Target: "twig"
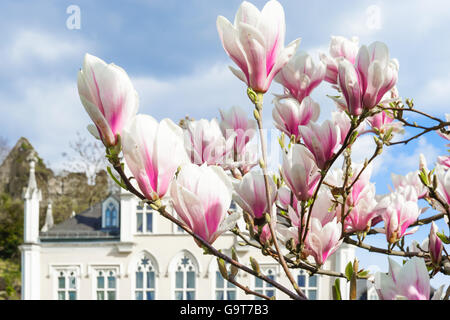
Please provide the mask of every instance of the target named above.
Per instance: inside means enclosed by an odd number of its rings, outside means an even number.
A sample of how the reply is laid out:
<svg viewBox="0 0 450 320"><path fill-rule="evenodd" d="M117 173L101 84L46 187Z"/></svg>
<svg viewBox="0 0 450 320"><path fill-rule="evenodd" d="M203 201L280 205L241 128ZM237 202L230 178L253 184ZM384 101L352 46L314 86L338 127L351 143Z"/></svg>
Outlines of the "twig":
<svg viewBox="0 0 450 320"><path fill-rule="evenodd" d="M271 220L272 220L272 207L270 199L270 189L269 180L267 169L267 155L266 142L264 138L263 125L262 120L263 98L263 93L257 93L256 96L252 96L255 92L249 88L249 97L255 106L254 114L257 122L261 145L263 161L261 167L263 171L265 187L266 199L269 211L269 216ZM289 270L279 247L277 237L275 231L274 232L272 221L268 222L269 228L271 233L273 242L279 257L279 261L282 266L284 270L286 275L297 293L301 298L307 299L306 295L302 291L293 277Z"/></svg>

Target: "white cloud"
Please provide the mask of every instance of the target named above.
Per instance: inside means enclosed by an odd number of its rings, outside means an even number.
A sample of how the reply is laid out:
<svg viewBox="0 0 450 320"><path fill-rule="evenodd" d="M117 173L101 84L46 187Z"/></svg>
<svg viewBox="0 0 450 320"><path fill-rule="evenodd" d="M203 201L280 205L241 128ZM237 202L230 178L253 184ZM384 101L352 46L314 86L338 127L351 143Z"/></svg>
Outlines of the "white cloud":
<svg viewBox="0 0 450 320"><path fill-rule="evenodd" d="M66 36L58 35L42 30L24 29L20 29L9 35L0 46L1 57L0 66L4 69L10 69L17 73L20 70L38 68L50 64L65 62L71 59L81 59L89 47L91 49L95 46L82 38L72 36L72 34Z"/></svg>
<svg viewBox="0 0 450 320"><path fill-rule="evenodd" d="M67 151L70 141L74 139L77 131L83 132L90 121L79 99L77 90L76 77L74 79L50 80L31 79L19 81L16 86L23 88L20 97L9 96L7 92L0 92L0 103L5 112L4 116L0 118L0 126L7 132L17 138L21 136L27 137L43 158L51 163L58 161L62 152Z"/></svg>
<svg viewBox="0 0 450 320"><path fill-rule="evenodd" d="M446 76L442 76L444 77L435 78L426 84L415 100L419 103L422 110L428 112L435 114L443 113L449 110L449 105L448 101L450 89L450 77Z"/></svg>
<svg viewBox="0 0 450 320"><path fill-rule="evenodd" d="M228 64L222 63L217 63L210 66L197 70L190 74L174 77L167 79L160 79L151 76L139 77L132 77L132 81L140 97L140 113L147 113L159 119L166 117L170 117L175 121L180 119L187 115L196 118L210 118L219 116L219 108L226 109L236 105L249 109L249 115L251 115L252 106L246 94L246 85L234 76L228 68ZM270 94L266 94L266 104L268 105L271 99Z"/></svg>

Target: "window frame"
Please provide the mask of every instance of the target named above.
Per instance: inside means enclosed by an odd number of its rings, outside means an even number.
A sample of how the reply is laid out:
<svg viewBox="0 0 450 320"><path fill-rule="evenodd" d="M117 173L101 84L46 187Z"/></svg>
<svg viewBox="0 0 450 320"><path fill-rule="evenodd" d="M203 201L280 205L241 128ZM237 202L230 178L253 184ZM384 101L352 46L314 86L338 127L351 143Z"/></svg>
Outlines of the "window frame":
<svg viewBox="0 0 450 320"><path fill-rule="evenodd" d="M312 275L309 275L305 270L301 269L297 272L296 277L296 282L300 289L302 289L303 293L310 299L309 295L309 291L314 290L316 291L316 298L313 300L321 300L319 299L320 287L320 281L321 277L317 274ZM303 286L302 287L299 283L299 276L304 276L305 278L305 285ZM313 275L316 279L316 285L314 286L310 286L309 281L311 277L313 277Z"/></svg>
<svg viewBox="0 0 450 320"><path fill-rule="evenodd" d="M156 232L156 216L158 216L154 213L157 212L151 208L148 204L144 204L142 207L139 203L135 207L135 217L134 234L136 235L155 234ZM152 221L152 230L148 232L148 225L147 218L149 213L151 213ZM138 231L138 214L142 214L142 231Z"/></svg>
<svg viewBox="0 0 450 320"><path fill-rule="evenodd" d="M212 278L212 286L213 290L212 294L214 300L220 300L218 299L217 298L217 292L219 291L223 291L223 295L224 299L221 300L226 301L233 301L238 300L238 291L236 286L230 283L225 279L223 277L217 267L212 273L214 276L210 277ZM217 276L221 277L224 283L224 284L223 288L217 288ZM235 298L233 299L228 299L228 295L226 294L229 292L234 292L235 294ZM228 285L232 285L234 287L229 287Z"/></svg>
<svg viewBox="0 0 450 320"><path fill-rule="evenodd" d="M102 229L106 229L119 228L120 226L120 203L114 198L112 197L108 197L102 204ZM114 223L113 225L111 220L110 223L107 223L108 218L109 220L109 215L107 215L107 212L110 206L113 206L116 212L115 219L115 225Z"/></svg>
<svg viewBox="0 0 450 320"><path fill-rule="evenodd" d="M131 280L132 278L132 300L145 301L146 295L147 292L151 291L153 292L154 300L158 300L158 275L159 275L157 263L152 255L146 252L143 252L138 255L139 258L134 262L134 266L131 271L132 275ZM147 267L144 266L143 272L142 284L142 288L137 288L136 284L137 282L137 275L138 269L141 265L144 259L148 259L148 266L154 274L154 288L147 288L147 271ZM137 299L137 293L138 291L142 292L143 299Z"/></svg>
<svg viewBox="0 0 450 320"><path fill-rule="evenodd" d="M53 272L53 285L54 291L53 289L54 300L59 300L59 293L64 290L65 299L63 300L68 300L69 291L74 291L76 295L75 300L80 300L81 272L79 265L72 265L68 266L64 265L65 266L52 266ZM74 290L70 290L68 286L69 273L74 272L75 286ZM62 291L59 287L59 279L61 273L65 273L64 277L65 279L65 286Z"/></svg>
<svg viewBox="0 0 450 320"><path fill-rule="evenodd" d="M194 292L194 299L189 300L198 300L198 295L197 288L199 284L197 278L199 278L200 270L197 262L195 258L190 253L185 252L182 254L176 256L174 267L171 273L171 280L172 284L171 297L172 300L177 300L176 295L177 291L182 291L182 301L190 301L186 299L187 292ZM189 265L193 267L194 277L194 288L192 289L187 287L188 280L187 273L193 271L187 270L187 264L183 267L180 266L185 258L189 259ZM176 279L176 275L178 271L179 267L183 269L183 284L182 288L177 288Z"/></svg>
<svg viewBox="0 0 450 320"><path fill-rule="evenodd" d="M95 268L94 270L93 283L93 290L94 292L93 297L97 300L118 300L118 288L119 280L118 282L119 277L117 268L113 267L109 268L105 267L106 268ZM104 288L98 288L98 273L103 271L105 280L104 284ZM108 283L108 277L110 276L107 274L111 272L113 272L115 280L115 287L111 290L113 288L109 288ZM108 299L108 293L112 291L113 291L114 291L115 297L115 299ZM104 295L104 299L98 299L98 295L97 295L99 291L103 291Z"/></svg>
<svg viewBox="0 0 450 320"><path fill-rule="evenodd" d="M278 292L275 287L267 285L271 285L265 281L254 276L253 277L252 281L252 285L251 287L253 291L262 291L262 295L267 295L266 291L271 290L275 291L274 292L273 297L277 298ZM260 266L262 273L266 276L268 276L267 272L272 271L273 273L274 279L272 280L276 281L279 276L279 273L278 266L274 265L267 265L265 266ZM258 279L262 282L263 286L261 287L257 287L256 284L257 279ZM261 300L263 299L257 296L254 296L255 301L256 300Z"/></svg>

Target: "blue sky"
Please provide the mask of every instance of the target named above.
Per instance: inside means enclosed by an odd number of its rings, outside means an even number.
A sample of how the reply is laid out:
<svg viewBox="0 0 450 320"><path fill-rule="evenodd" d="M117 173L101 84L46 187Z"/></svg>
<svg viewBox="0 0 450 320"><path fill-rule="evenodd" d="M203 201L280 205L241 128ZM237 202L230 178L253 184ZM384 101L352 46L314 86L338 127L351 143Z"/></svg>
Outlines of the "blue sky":
<svg viewBox="0 0 450 320"><path fill-rule="evenodd" d="M202 0L56 1L2 1L0 5L0 31L2 38L0 45L0 136L6 137L12 146L20 136L26 136L53 169L61 168L64 160L60 154L69 150L69 142L75 138L77 131L86 132L85 128L90 122L79 100L76 85L76 77L86 51L121 66L127 70L140 96L140 112L149 114L158 119L168 117L176 121L188 114L196 119L218 117L218 108L227 108L236 105L252 110L245 93L245 86L229 72L227 67L232 64L223 49L217 34L216 19L220 14L232 21L241 0ZM358 36L361 44L369 44L376 40L385 42L389 46L391 55L399 60L400 68L398 88L401 97L411 98L427 112L442 117L450 110L447 97L450 90L450 42L445 38L450 32L450 2L443 0L419 1L315 1L281 0L286 12L286 44L299 37L303 39L299 48L315 56L321 51L327 53L330 35ZM389 173L405 174L417 168L419 153L424 153L431 167L437 156L447 153L443 140L433 133L405 147L391 147L376 165L373 180L376 184L378 193L388 193ZM312 95L322 106L321 120L329 118L335 105L323 95L335 93L325 82ZM71 4L80 7L81 27L78 31L66 28L67 9ZM386 269L386 257L357 252L365 267L374 264ZM364 139L355 155L363 162L364 151L374 146L370 139ZM264 122L272 128L270 97L266 98ZM426 226L423 231L408 239L423 239L430 229ZM274 84L268 95L281 92L280 85ZM266 1L252 1L257 7L262 8ZM379 12L379 23L373 23L374 12ZM405 137L414 133L407 130ZM384 241L375 241L381 246Z"/></svg>

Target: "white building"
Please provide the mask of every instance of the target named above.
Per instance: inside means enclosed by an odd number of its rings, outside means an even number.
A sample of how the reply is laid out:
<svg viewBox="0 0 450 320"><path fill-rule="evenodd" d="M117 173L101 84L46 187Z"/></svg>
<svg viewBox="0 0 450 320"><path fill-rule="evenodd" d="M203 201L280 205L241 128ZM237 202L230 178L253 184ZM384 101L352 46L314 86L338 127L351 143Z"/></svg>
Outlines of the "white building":
<svg viewBox="0 0 450 320"><path fill-rule="evenodd" d="M123 300L132 299L255 299L254 295L247 295L224 280L218 271L216 257L204 254L191 237L169 221L147 207L140 207L137 197L124 191L117 195L111 195L105 200L57 225L53 225L50 203L47 212L46 223L39 233L39 205L41 194L36 184L34 171L35 159L31 159L29 184L23 195L25 203L24 218L24 243L21 247L22 257L22 299L119 299ZM213 246L228 254L235 245L240 262L250 266L249 257L257 258L263 272L288 288L292 288L280 265L254 248L239 246L237 237L230 232L218 237ZM311 299L332 299L332 285L335 279L327 276L309 275L304 270L291 270L299 285ZM240 271L236 279L245 286L270 296L275 295L277 299L288 299L286 295L253 276ZM354 248L345 244L328 260L324 268L343 272L347 263L354 260ZM341 280L341 290L344 296L348 296L348 284Z"/></svg>

